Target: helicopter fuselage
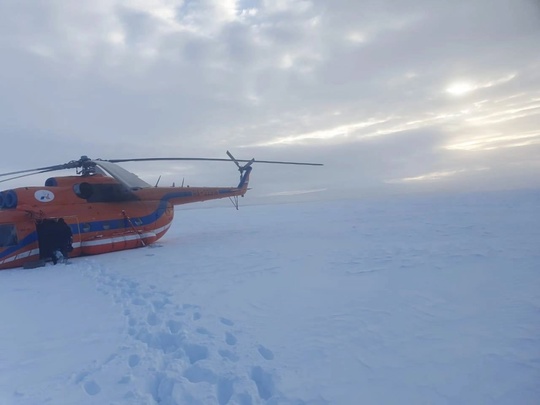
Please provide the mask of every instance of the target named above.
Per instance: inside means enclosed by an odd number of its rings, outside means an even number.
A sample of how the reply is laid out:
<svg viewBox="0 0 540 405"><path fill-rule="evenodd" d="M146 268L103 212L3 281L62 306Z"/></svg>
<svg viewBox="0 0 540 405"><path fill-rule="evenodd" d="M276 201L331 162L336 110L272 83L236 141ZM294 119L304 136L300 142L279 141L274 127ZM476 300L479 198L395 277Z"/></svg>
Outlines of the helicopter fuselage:
<svg viewBox="0 0 540 405"><path fill-rule="evenodd" d="M39 232L42 223L62 218L71 230L73 250L69 253L70 257L98 254L146 246L160 239L168 231L174 216L174 205L221 198L242 196L246 194L251 168L243 172L239 187L146 187L130 189L115 179L99 174L88 176L67 176L48 179L45 187L21 187L0 193L0 270L23 266L27 264L47 260L43 247L45 238L49 237L46 232Z"/></svg>

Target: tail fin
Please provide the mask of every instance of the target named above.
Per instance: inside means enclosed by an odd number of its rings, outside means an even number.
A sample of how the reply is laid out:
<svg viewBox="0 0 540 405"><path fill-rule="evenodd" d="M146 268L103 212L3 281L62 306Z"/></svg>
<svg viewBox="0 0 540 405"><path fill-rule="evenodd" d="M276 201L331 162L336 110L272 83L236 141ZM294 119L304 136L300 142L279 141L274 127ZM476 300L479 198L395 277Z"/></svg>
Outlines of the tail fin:
<svg viewBox="0 0 540 405"><path fill-rule="evenodd" d="M229 157L236 165L241 174L240 181L237 188L243 191L241 195L243 196L247 190L248 185L249 181L249 176L252 169L251 165L255 162L255 159L252 159L242 166L234 156L228 151L226 152Z"/></svg>
<svg viewBox="0 0 540 405"><path fill-rule="evenodd" d="M242 169L243 172L241 176L240 183L238 184L238 188L243 190L244 192L247 191L248 186L249 182L249 178L252 168L251 166L247 166Z"/></svg>

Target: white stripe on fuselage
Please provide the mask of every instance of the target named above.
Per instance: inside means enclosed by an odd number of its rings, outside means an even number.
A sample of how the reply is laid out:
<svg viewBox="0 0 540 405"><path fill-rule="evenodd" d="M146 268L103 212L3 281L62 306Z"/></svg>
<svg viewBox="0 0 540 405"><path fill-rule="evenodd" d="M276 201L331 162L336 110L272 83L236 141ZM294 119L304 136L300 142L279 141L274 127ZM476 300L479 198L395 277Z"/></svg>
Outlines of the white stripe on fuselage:
<svg viewBox="0 0 540 405"><path fill-rule="evenodd" d="M147 232L140 234L134 234L128 235L109 238L101 238L97 240L78 242L73 243L73 247L76 248L88 246L97 246L109 244L119 242L133 240L141 238L145 238L154 237L159 234L167 230L171 225L171 223L166 224L166 225L156 229L154 232ZM28 257L34 256L39 254L39 249L32 249L20 253L16 255L13 255L5 259L0 261L0 264L8 263L17 260Z"/></svg>
<svg viewBox="0 0 540 405"><path fill-rule="evenodd" d="M120 236L109 238L102 238L89 241L84 241L81 243L74 243L73 248L81 246L83 247L90 246L99 246L113 243L133 240L145 238L154 237L158 234L163 232L167 230L171 225L171 223L166 225L155 230L155 232L147 232L140 234L133 234Z"/></svg>

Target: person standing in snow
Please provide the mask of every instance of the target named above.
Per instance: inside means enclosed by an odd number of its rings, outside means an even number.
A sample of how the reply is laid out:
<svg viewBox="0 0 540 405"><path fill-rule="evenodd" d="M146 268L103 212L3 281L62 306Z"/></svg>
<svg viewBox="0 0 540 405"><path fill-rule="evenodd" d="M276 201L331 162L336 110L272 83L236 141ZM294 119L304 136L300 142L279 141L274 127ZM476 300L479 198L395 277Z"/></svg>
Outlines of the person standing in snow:
<svg viewBox="0 0 540 405"><path fill-rule="evenodd" d="M44 257L49 257L55 265L60 261L64 261L68 258L68 253L73 250L72 245L72 232L70 227L66 223L63 218L59 218L47 222L46 237L42 243L42 248L45 252Z"/></svg>

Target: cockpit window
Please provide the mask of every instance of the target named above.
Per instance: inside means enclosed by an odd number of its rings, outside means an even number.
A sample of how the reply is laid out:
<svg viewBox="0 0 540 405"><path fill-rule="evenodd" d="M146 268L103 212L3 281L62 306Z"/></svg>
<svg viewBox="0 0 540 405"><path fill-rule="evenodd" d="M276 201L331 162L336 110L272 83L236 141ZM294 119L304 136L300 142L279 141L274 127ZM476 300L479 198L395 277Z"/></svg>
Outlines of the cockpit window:
<svg viewBox="0 0 540 405"><path fill-rule="evenodd" d="M123 184L92 184L85 182L78 184L74 184L73 189L74 193L80 198L85 199L89 202L111 202L134 201L139 199Z"/></svg>
<svg viewBox="0 0 540 405"><path fill-rule="evenodd" d="M18 240L15 226L10 224L0 224L0 248L5 247L13 246L18 244Z"/></svg>

